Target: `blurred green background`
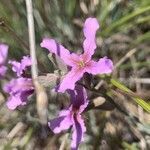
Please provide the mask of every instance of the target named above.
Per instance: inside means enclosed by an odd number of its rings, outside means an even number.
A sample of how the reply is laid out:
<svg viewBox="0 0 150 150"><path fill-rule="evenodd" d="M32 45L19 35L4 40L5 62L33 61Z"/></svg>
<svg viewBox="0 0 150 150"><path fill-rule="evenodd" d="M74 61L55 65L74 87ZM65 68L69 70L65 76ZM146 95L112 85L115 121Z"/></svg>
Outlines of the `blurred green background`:
<svg viewBox="0 0 150 150"><path fill-rule="evenodd" d="M97 43L98 47L94 56L96 59L106 55L112 59L115 64L127 55L125 61L117 66L113 73L113 77L117 78L136 93L146 99L150 99L149 87L150 89L150 42L150 0L33 0L34 13L37 54L39 70L39 74L43 74L49 72L53 72L53 67L47 56L47 51L39 47L43 37L48 37L53 38L60 42L67 48L72 51L82 50L83 35L82 30L83 24L86 18L92 16L97 18L100 24L100 29L97 34ZM111 112L95 111L88 112L88 129L86 137L86 142L79 147L84 150L100 149L105 150L118 150L123 149L131 150L150 149L150 123L150 116L135 104L127 100L127 97L124 97L125 101L117 101L130 112L141 120L143 124L132 125L130 121L115 110ZM37 130L41 127L32 120L31 116L35 114L35 109L33 104L22 110L11 112L5 107L4 100L0 100L0 149L25 149L29 150L36 149L41 149L52 150L58 149L63 134L54 136L51 132L48 138L42 139ZM28 41L28 29L27 25L25 1L23 0L0 0L0 41L9 44L9 58L20 60L22 55L29 54ZM12 137L8 136L10 132L19 121L23 127L18 134ZM50 113L54 113L56 108L55 102L50 108ZM130 55L133 49L137 49L134 53ZM30 112L30 118L28 112Z"/></svg>

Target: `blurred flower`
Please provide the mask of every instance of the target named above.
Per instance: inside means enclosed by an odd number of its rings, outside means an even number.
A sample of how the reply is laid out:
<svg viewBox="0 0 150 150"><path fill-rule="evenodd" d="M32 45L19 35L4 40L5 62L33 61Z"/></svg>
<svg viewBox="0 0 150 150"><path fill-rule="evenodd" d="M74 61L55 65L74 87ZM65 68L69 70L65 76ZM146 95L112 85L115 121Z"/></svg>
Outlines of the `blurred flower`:
<svg viewBox="0 0 150 150"><path fill-rule="evenodd" d="M101 58L98 62L96 62L91 59L94 52L96 48L96 38L95 40L96 31L98 30L99 26L98 22L96 18L89 18L85 21L83 30L85 38L83 45L84 53L80 55L78 55L74 53L70 53L69 50L68 50L61 45L58 44L55 40L46 38L42 40L41 47L46 48L52 53L56 54L57 55L63 60L65 64L72 67L72 68L68 74L66 74L59 87L58 92L63 92L67 89L71 89L73 90L75 86L75 83L82 77L85 72L87 72L94 75L98 74L111 73L113 69L113 64L111 60L106 57Z"/></svg>
<svg viewBox="0 0 150 150"><path fill-rule="evenodd" d="M74 91L70 90L68 90L68 92L70 95L71 102L70 107L61 111L60 110L59 117L49 121L48 124L48 125L53 132L56 133L60 133L61 131L69 129L72 125L73 130L71 146L72 149L75 150L77 149L80 143L83 139L83 135L86 130L86 128L84 124L84 121L81 115L82 112L84 111L88 104L87 95L86 91L85 90L82 86L76 86Z"/></svg>
<svg viewBox="0 0 150 150"><path fill-rule="evenodd" d="M12 70L16 73L18 77L22 75L23 75L23 73L27 68L27 67L31 66L31 60L29 56L23 56L22 60L20 61L22 62L14 61L9 61L9 64L13 65L12 66Z"/></svg>
<svg viewBox="0 0 150 150"><path fill-rule="evenodd" d="M32 79L28 78L24 78L20 77L16 79L12 79L8 84L6 84L4 88L5 92L9 93L10 95L9 99L8 97L7 106L8 108L13 110L14 109L18 106L21 105L25 105L27 100L27 97L33 93L34 89L32 81Z"/></svg>
<svg viewBox="0 0 150 150"><path fill-rule="evenodd" d="M31 60L29 56L24 56L21 62L13 61L9 61L10 64L12 64L12 70L17 73L17 78L13 79L8 83L4 86L4 91L10 95L6 104L8 108L13 110L16 109L17 106L24 105L27 103L27 99L34 91L34 87L31 78L27 78L23 73L27 68L27 67L31 66Z"/></svg>
<svg viewBox="0 0 150 150"><path fill-rule="evenodd" d="M4 44L0 44L0 77L3 77L5 74L7 70L7 67L5 66L5 62L7 58L8 52L8 45Z"/></svg>

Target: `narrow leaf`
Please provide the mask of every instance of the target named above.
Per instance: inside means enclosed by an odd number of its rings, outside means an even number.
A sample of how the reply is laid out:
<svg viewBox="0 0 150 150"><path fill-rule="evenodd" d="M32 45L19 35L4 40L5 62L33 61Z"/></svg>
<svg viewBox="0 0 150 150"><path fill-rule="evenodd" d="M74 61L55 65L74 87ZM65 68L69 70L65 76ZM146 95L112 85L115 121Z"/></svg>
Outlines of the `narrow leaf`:
<svg viewBox="0 0 150 150"><path fill-rule="evenodd" d="M132 94L133 93L131 90L121 83L115 79L111 79L111 84L118 88L119 89L129 94L130 94L130 97L132 95L132 99L139 105L148 112L150 113L150 103L147 102L142 99L137 97Z"/></svg>
<svg viewBox="0 0 150 150"><path fill-rule="evenodd" d="M147 6L136 10L130 14L127 15L116 21L111 24L111 26L107 27L101 34L107 35L122 25L124 25L124 24L132 19L133 19L137 16L142 14L148 11L150 11L150 6Z"/></svg>

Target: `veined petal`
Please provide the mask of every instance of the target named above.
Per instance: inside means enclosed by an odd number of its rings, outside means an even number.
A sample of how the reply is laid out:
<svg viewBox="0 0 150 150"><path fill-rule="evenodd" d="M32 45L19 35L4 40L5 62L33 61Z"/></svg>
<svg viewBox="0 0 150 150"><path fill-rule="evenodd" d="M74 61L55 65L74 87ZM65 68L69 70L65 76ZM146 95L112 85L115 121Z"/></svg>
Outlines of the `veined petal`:
<svg viewBox="0 0 150 150"><path fill-rule="evenodd" d="M58 92L63 92L61 93L65 92L66 89L71 89L72 91L75 87L75 84L83 75L85 71L83 70L85 69L72 68L70 72L67 74L66 75L60 84L59 89L58 87Z"/></svg>
<svg viewBox="0 0 150 150"><path fill-rule="evenodd" d="M87 99L87 93L84 87L80 85L76 85L74 90L70 90L66 91L70 94L71 103L74 105L72 106L79 109L81 105L84 105L86 103Z"/></svg>
<svg viewBox="0 0 150 150"><path fill-rule="evenodd" d="M78 99L80 106L84 104L85 104L85 103L87 100L87 93L84 87L80 85L77 85L75 88L77 94L76 97L76 102Z"/></svg>
<svg viewBox="0 0 150 150"><path fill-rule="evenodd" d="M34 91L33 89L26 91L22 91L20 92L20 96L22 103L21 105L25 105L26 104L28 100L28 96L32 95Z"/></svg>
<svg viewBox="0 0 150 150"><path fill-rule="evenodd" d="M45 38L40 45L42 48L45 48L49 50L49 52L53 53L61 58L64 62L66 64L70 66L74 66L74 58L77 57L73 55L77 55L75 54L72 55L74 56L71 56L72 54L70 54L69 50L68 50L61 45L56 42L55 40L47 38Z"/></svg>
<svg viewBox="0 0 150 150"><path fill-rule="evenodd" d="M22 102L19 94L18 95L14 95L9 97L8 101L6 103L7 107L12 110L16 109L16 107L20 105L24 105L25 103L26 102Z"/></svg>
<svg viewBox="0 0 150 150"><path fill-rule="evenodd" d="M83 137L84 133L86 130L86 128L84 124L84 120L82 119L80 115L78 117L77 115L77 119L75 116L74 120L73 131L72 137L71 148L73 150L77 150L79 145L82 140L83 142Z"/></svg>
<svg viewBox="0 0 150 150"><path fill-rule="evenodd" d="M108 74L112 72L113 68L113 62L109 59L106 57L104 57L100 59L99 60L98 62L92 61L90 61L88 65L86 67L86 72L90 73L94 75L99 74Z"/></svg>
<svg viewBox="0 0 150 150"><path fill-rule="evenodd" d="M55 133L60 133L61 131L69 129L72 124L73 124L72 119L70 115L66 115L68 116L61 116L52 120L51 119L48 123L49 128Z"/></svg>
<svg viewBox="0 0 150 150"><path fill-rule="evenodd" d="M85 21L83 30L85 38L84 43L83 41L84 54L83 54L86 59L89 60L90 60L92 55L94 54L94 50L96 49L96 40L95 38L96 32L99 28L99 24L96 18L87 18L89 19L85 19L87 20Z"/></svg>
<svg viewBox="0 0 150 150"><path fill-rule="evenodd" d="M0 44L0 65L4 64L6 60L8 53L8 45L4 44Z"/></svg>

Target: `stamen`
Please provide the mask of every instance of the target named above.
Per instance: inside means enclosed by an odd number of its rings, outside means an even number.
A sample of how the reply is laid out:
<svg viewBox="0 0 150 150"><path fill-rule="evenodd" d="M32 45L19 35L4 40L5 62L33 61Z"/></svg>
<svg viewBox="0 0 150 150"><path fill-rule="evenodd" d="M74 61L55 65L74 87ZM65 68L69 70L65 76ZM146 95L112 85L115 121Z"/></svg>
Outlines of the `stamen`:
<svg viewBox="0 0 150 150"><path fill-rule="evenodd" d="M82 61L81 60L78 64L80 68L81 66L81 68L85 66L85 63Z"/></svg>

